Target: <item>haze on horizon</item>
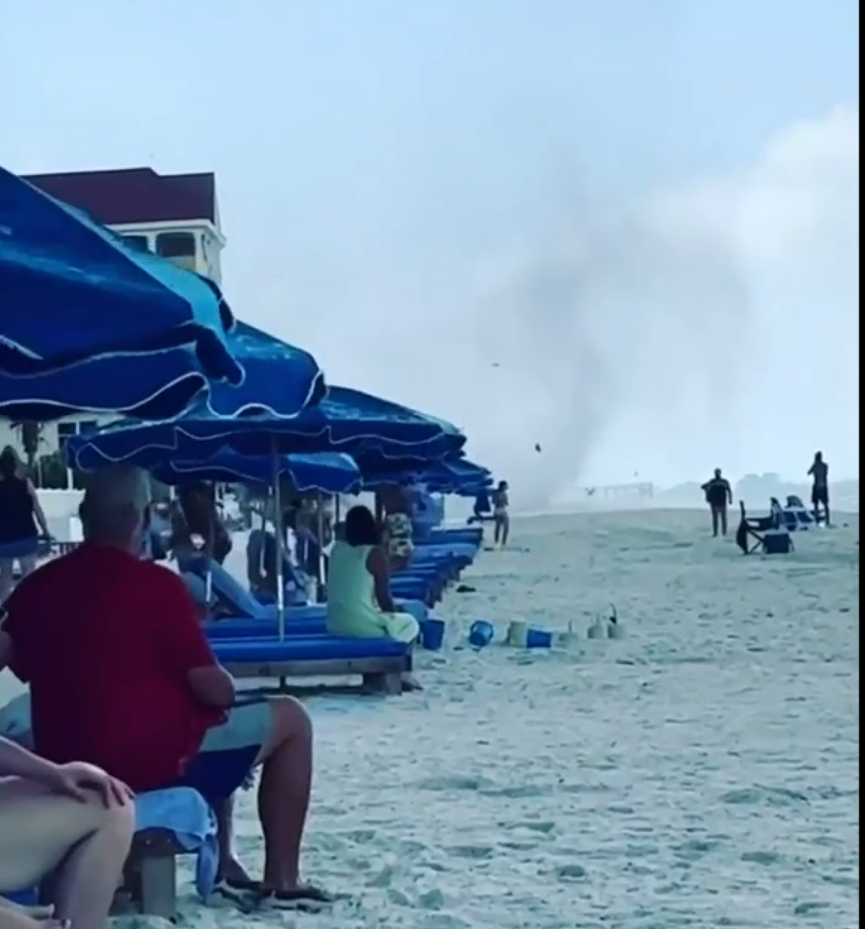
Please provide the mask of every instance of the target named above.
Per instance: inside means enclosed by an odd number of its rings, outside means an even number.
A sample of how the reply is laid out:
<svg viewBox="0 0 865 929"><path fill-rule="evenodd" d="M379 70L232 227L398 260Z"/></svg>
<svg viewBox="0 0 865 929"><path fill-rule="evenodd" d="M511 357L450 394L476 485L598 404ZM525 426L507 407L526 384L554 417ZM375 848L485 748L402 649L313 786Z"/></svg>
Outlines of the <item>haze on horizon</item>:
<svg viewBox="0 0 865 929"><path fill-rule="evenodd" d="M246 4L42 0L39 18L24 4L7 4L0 26L0 164L22 173L149 165L161 172L215 170L227 246L224 256L224 287L238 316L316 352L332 383L350 383L451 419L468 430L470 454L508 479L523 506L542 505L567 486L644 479L667 485L704 477L717 465L732 476L771 470L798 479L821 447L838 478L858 476L859 125L858 4L851 0L701 0L531 0L440 0L427 4L385 0L250 0Z"/></svg>

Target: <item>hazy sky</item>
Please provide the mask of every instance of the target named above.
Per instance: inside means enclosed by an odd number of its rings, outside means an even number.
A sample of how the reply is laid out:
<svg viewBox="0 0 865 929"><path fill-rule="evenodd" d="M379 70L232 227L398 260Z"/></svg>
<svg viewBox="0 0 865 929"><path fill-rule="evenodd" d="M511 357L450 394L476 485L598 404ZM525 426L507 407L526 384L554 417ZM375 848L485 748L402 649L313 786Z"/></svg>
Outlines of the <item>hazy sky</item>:
<svg viewBox="0 0 865 929"><path fill-rule="evenodd" d="M469 430L469 451L539 499L566 484L627 481L634 473L664 483L703 476L718 464L734 476L750 470L804 471L820 446L837 474L858 474L858 203L859 181L858 4L853 0L309 0L149 0L145 4L108 0L4 0L0 17L0 163L20 173L150 165L162 172L215 170L225 232L224 283L237 315L316 352L332 382L355 384L452 419Z"/></svg>

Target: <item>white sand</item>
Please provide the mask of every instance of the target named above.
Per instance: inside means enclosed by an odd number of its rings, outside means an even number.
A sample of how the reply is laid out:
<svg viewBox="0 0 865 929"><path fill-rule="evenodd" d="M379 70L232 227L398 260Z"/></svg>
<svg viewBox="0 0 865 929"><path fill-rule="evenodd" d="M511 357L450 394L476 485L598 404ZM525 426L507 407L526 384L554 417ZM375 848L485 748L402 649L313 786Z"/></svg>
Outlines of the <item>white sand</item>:
<svg viewBox="0 0 865 929"><path fill-rule="evenodd" d="M514 542L531 551L483 554L466 578L478 592L448 596L440 613L454 619L446 652L421 658L422 694L399 698L319 697L308 701L317 727L317 781L304 863L309 877L349 897L325 915L240 914L233 910L203 908L184 887L184 914L191 927L301 926L317 929L703 929L714 926L849 929L858 924L858 517L849 517L849 526L800 537L794 555L743 558L734 544L705 538L706 515L683 510L515 520ZM614 601L629 635L623 642L577 642L567 649L539 655L494 646L479 654L460 647L467 620L487 617L502 630L516 617L553 630L574 621L583 638L594 613ZM240 803L239 852L252 868L260 867L261 848L251 794Z"/></svg>

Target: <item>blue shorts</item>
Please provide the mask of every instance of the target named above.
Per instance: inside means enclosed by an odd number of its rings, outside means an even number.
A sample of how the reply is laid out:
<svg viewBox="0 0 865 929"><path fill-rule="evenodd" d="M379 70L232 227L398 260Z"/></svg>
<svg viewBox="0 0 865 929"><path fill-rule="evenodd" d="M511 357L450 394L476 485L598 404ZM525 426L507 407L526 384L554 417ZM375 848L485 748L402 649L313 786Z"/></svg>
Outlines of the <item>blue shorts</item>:
<svg viewBox="0 0 865 929"><path fill-rule="evenodd" d="M260 697L234 706L229 712L227 722L208 730L199 752L189 764L182 778L169 786L174 787L181 786L195 789L211 805L226 799L242 787L247 780L270 731L271 715L269 701Z"/></svg>
<svg viewBox="0 0 865 929"><path fill-rule="evenodd" d="M34 536L23 539L5 542L0 542L0 559L15 559L36 556L38 548L38 537Z"/></svg>

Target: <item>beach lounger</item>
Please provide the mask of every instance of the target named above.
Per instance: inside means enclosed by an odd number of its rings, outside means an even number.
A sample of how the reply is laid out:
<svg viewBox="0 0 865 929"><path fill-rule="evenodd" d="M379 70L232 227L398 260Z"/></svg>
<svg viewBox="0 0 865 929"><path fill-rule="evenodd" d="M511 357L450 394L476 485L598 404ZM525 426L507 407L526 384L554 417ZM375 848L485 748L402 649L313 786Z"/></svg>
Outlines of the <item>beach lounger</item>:
<svg viewBox="0 0 865 929"><path fill-rule="evenodd" d="M212 594L219 613L230 618L217 620L218 623L248 619L275 624L277 613L275 604L261 602L221 566L212 561ZM295 623L306 623L317 620L323 628L326 611L326 604L308 604L289 607L286 612L286 630L293 628ZM403 596L393 593L399 605L413 615L419 622L426 617L428 610L421 597L415 596ZM201 588L201 595L195 597L203 603L203 584L207 571L207 558L197 558L184 561L184 569L200 582L196 587Z"/></svg>
<svg viewBox="0 0 865 929"><path fill-rule="evenodd" d="M364 678L380 675L386 693L402 693L402 675L412 669L412 647L387 639L366 639L310 636L286 638L282 641L271 639L217 640L212 643L214 653L222 665L237 678L277 678L283 689L288 678L305 677L352 676L359 675Z"/></svg>

